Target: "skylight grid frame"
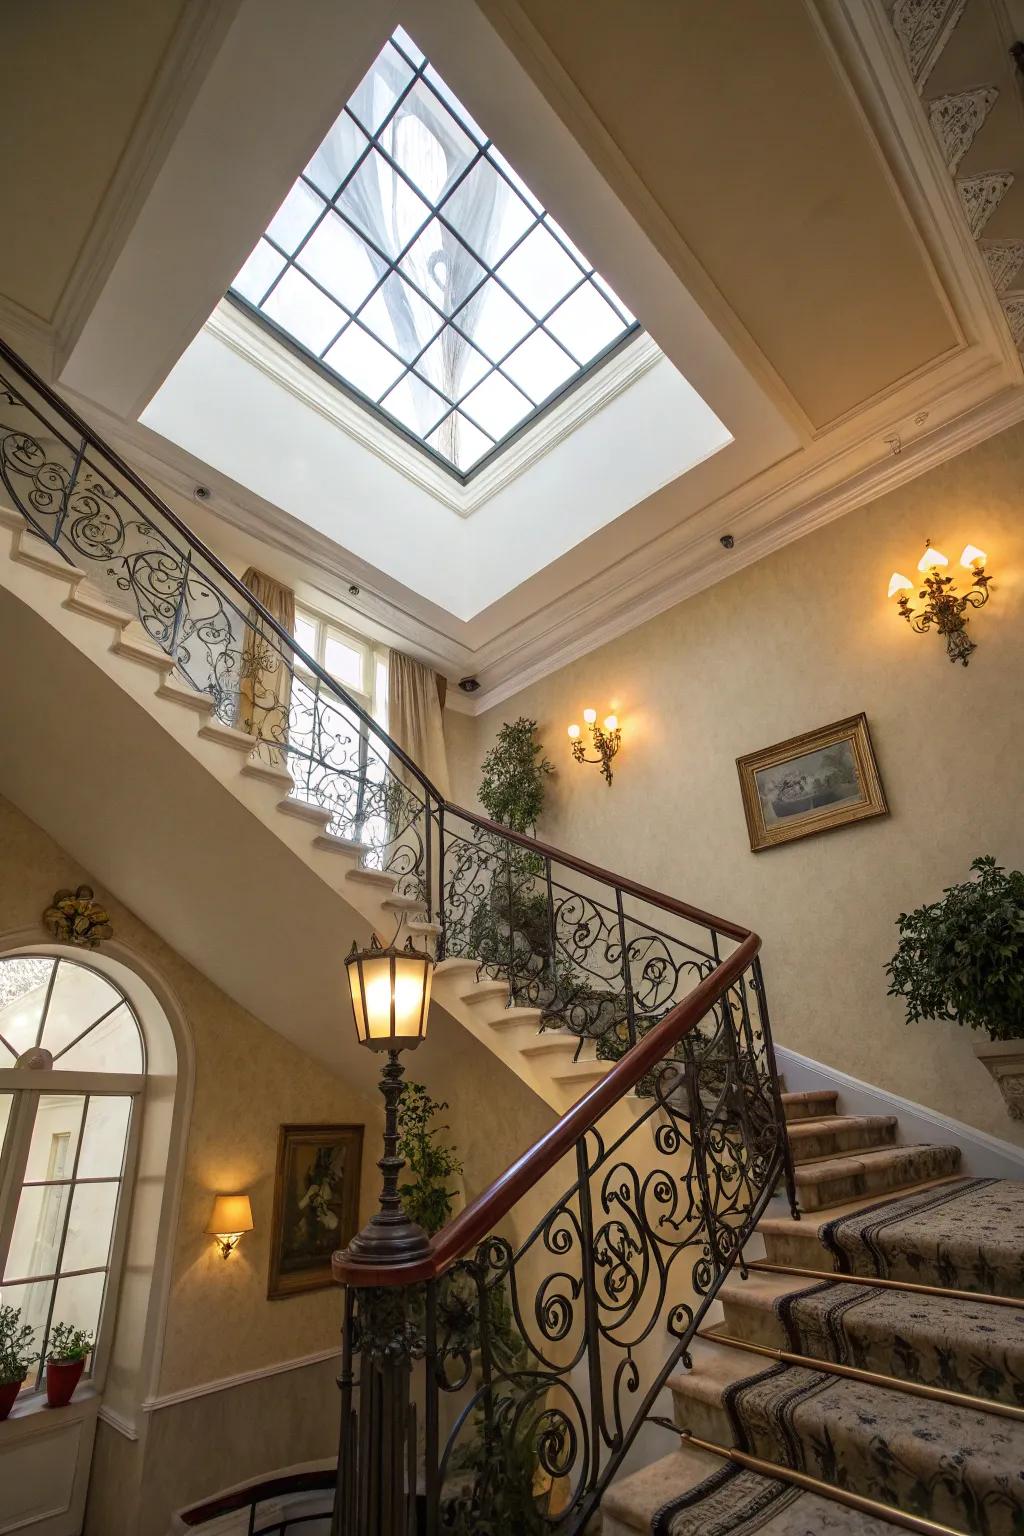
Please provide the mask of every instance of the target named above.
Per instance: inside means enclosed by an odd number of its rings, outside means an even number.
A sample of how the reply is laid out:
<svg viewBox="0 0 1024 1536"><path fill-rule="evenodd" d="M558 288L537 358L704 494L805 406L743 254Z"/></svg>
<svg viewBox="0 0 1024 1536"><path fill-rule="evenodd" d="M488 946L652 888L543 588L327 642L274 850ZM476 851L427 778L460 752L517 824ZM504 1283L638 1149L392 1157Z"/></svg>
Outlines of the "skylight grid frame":
<svg viewBox="0 0 1024 1536"><path fill-rule="evenodd" d="M437 76L444 93L430 79L431 64L421 53L417 64L395 33L364 77L368 80L379 61L393 48L410 75L371 133L352 109L353 96L343 109L359 140L358 152L330 196L308 174L312 161L302 171L291 189L301 186L323 206L290 251L265 230L257 249L264 243L283 264L256 301L233 289L228 295L361 403L382 416L390 426L464 484L635 335L641 327L520 179L497 149ZM433 196L413 180L382 140L410 95L421 85L472 148L460 170ZM497 176L528 217L524 226L493 262L474 249L445 210L481 162ZM347 190L375 154L427 210L393 256L341 206ZM358 302L350 306L300 263L302 252L332 213L366 250L377 278ZM403 264L435 220L481 272L447 314ZM546 309L536 308L507 282L501 270L538 228L554 241L579 275ZM263 308L292 270L346 317L316 353ZM365 312L393 276L430 310L438 328L407 358L364 318ZM622 329L585 361L547 324L574 295L589 286L612 313ZM493 282L529 321L529 328L500 353L487 352L460 320L489 282ZM324 359L353 326L391 357L400 371L373 397ZM574 369L541 398L506 370L510 359L540 333ZM485 370L464 389L454 395L420 368L427 351L439 344L447 329L455 333ZM464 403L497 374L530 408L503 433L496 434ZM443 408L422 435L393 414L385 402L410 378L437 397ZM456 413L491 445L463 470L428 441Z"/></svg>

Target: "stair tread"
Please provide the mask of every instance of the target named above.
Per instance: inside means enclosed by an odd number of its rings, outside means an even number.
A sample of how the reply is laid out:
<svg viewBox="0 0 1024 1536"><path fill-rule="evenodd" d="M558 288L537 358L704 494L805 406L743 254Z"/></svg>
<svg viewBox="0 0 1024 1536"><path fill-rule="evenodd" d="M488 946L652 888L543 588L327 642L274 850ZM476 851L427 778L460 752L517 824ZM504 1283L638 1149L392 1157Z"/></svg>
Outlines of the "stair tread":
<svg viewBox="0 0 1024 1536"><path fill-rule="evenodd" d="M789 1140L811 1139L816 1135L855 1127L886 1128L894 1127L897 1123L897 1116L876 1116L837 1115L818 1119L810 1119L794 1122L788 1131Z"/></svg>
<svg viewBox="0 0 1024 1536"><path fill-rule="evenodd" d="M672 1499L699 1483L721 1467L721 1461L709 1453L682 1444L666 1456L614 1482L602 1498L602 1517L617 1520L625 1527L648 1535L656 1512Z"/></svg>
<svg viewBox="0 0 1024 1536"><path fill-rule="evenodd" d="M799 1164L794 1168L797 1184L819 1182L824 1178L838 1179L845 1174L867 1169L911 1164L922 1151L941 1151L953 1153L958 1150L951 1145L939 1143L921 1143L919 1144L865 1148L824 1157Z"/></svg>
<svg viewBox="0 0 1024 1536"><path fill-rule="evenodd" d="M819 1209L810 1214L814 1219L794 1222L791 1216L763 1216L757 1224L757 1231L783 1235L807 1231L816 1235L818 1228L830 1222L852 1214L879 1203L878 1192L869 1192L850 1200ZM923 1181L911 1187L915 1190L922 1190L965 1182L964 1176L956 1175ZM899 1192L902 1198L908 1192L905 1188Z"/></svg>

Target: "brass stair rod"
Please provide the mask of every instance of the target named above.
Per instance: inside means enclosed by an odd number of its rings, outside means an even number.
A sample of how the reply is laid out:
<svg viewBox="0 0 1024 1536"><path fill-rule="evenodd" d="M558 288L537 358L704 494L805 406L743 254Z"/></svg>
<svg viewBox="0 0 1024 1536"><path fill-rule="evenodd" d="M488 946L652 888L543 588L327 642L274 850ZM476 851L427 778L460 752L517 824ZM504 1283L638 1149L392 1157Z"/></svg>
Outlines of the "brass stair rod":
<svg viewBox="0 0 1024 1536"><path fill-rule="evenodd" d="M967 1536L964 1532L936 1521L909 1513L871 1498L825 1482L812 1475L766 1461L733 1447L725 1447L699 1438L687 1431L680 1431L682 1442L773 1480L784 1482L885 1521L894 1526L917 1533L921 1536Z"/></svg>
<svg viewBox="0 0 1024 1536"><path fill-rule="evenodd" d="M906 1380L863 1368L855 1367L752 1342L721 1333L700 1329L697 1337L709 1342L724 1345L772 1359L785 1364L815 1370L845 1378L893 1389L917 1396L1024 1422L1024 1408L954 1390Z"/></svg>
<svg viewBox="0 0 1024 1536"><path fill-rule="evenodd" d="M997 1295L989 1293L947 1288L920 1283L832 1271L826 1271L790 1265L775 1264L762 1260L751 1260L745 1264L746 1270L806 1278L843 1284L847 1283L941 1297L968 1302L979 1302L1012 1308L1024 1308L1024 1299Z"/></svg>

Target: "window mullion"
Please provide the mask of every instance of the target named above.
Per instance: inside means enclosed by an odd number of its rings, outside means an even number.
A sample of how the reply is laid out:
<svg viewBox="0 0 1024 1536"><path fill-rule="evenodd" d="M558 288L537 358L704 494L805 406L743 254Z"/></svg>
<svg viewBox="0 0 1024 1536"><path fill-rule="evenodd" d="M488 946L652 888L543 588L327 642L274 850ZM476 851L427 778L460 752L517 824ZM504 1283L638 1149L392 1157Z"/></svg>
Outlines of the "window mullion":
<svg viewBox="0 0 1024 1536"><path fill-rule="evenodd" d="M6 1270L7 1260L30 1150L37 1106L40 1095L38 1091L23 1090L14 1092L12 1108L4 1149L3 1165L0 1169L0 1283Z"/></svg>

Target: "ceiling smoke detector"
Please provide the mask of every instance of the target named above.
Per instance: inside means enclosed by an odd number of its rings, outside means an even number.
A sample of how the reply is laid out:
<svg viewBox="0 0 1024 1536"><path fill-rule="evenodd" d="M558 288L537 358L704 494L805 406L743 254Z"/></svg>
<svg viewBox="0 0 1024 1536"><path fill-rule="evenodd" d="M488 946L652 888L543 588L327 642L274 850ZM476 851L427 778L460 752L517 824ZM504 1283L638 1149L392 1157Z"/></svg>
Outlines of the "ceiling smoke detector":
<svg viewBox="0 0 1024 1536"><path fill-rule="evenodd" d="M461 690L467 693L475 693L481 686L477 678L469 676L460 680L458 685Z"/></svg>

